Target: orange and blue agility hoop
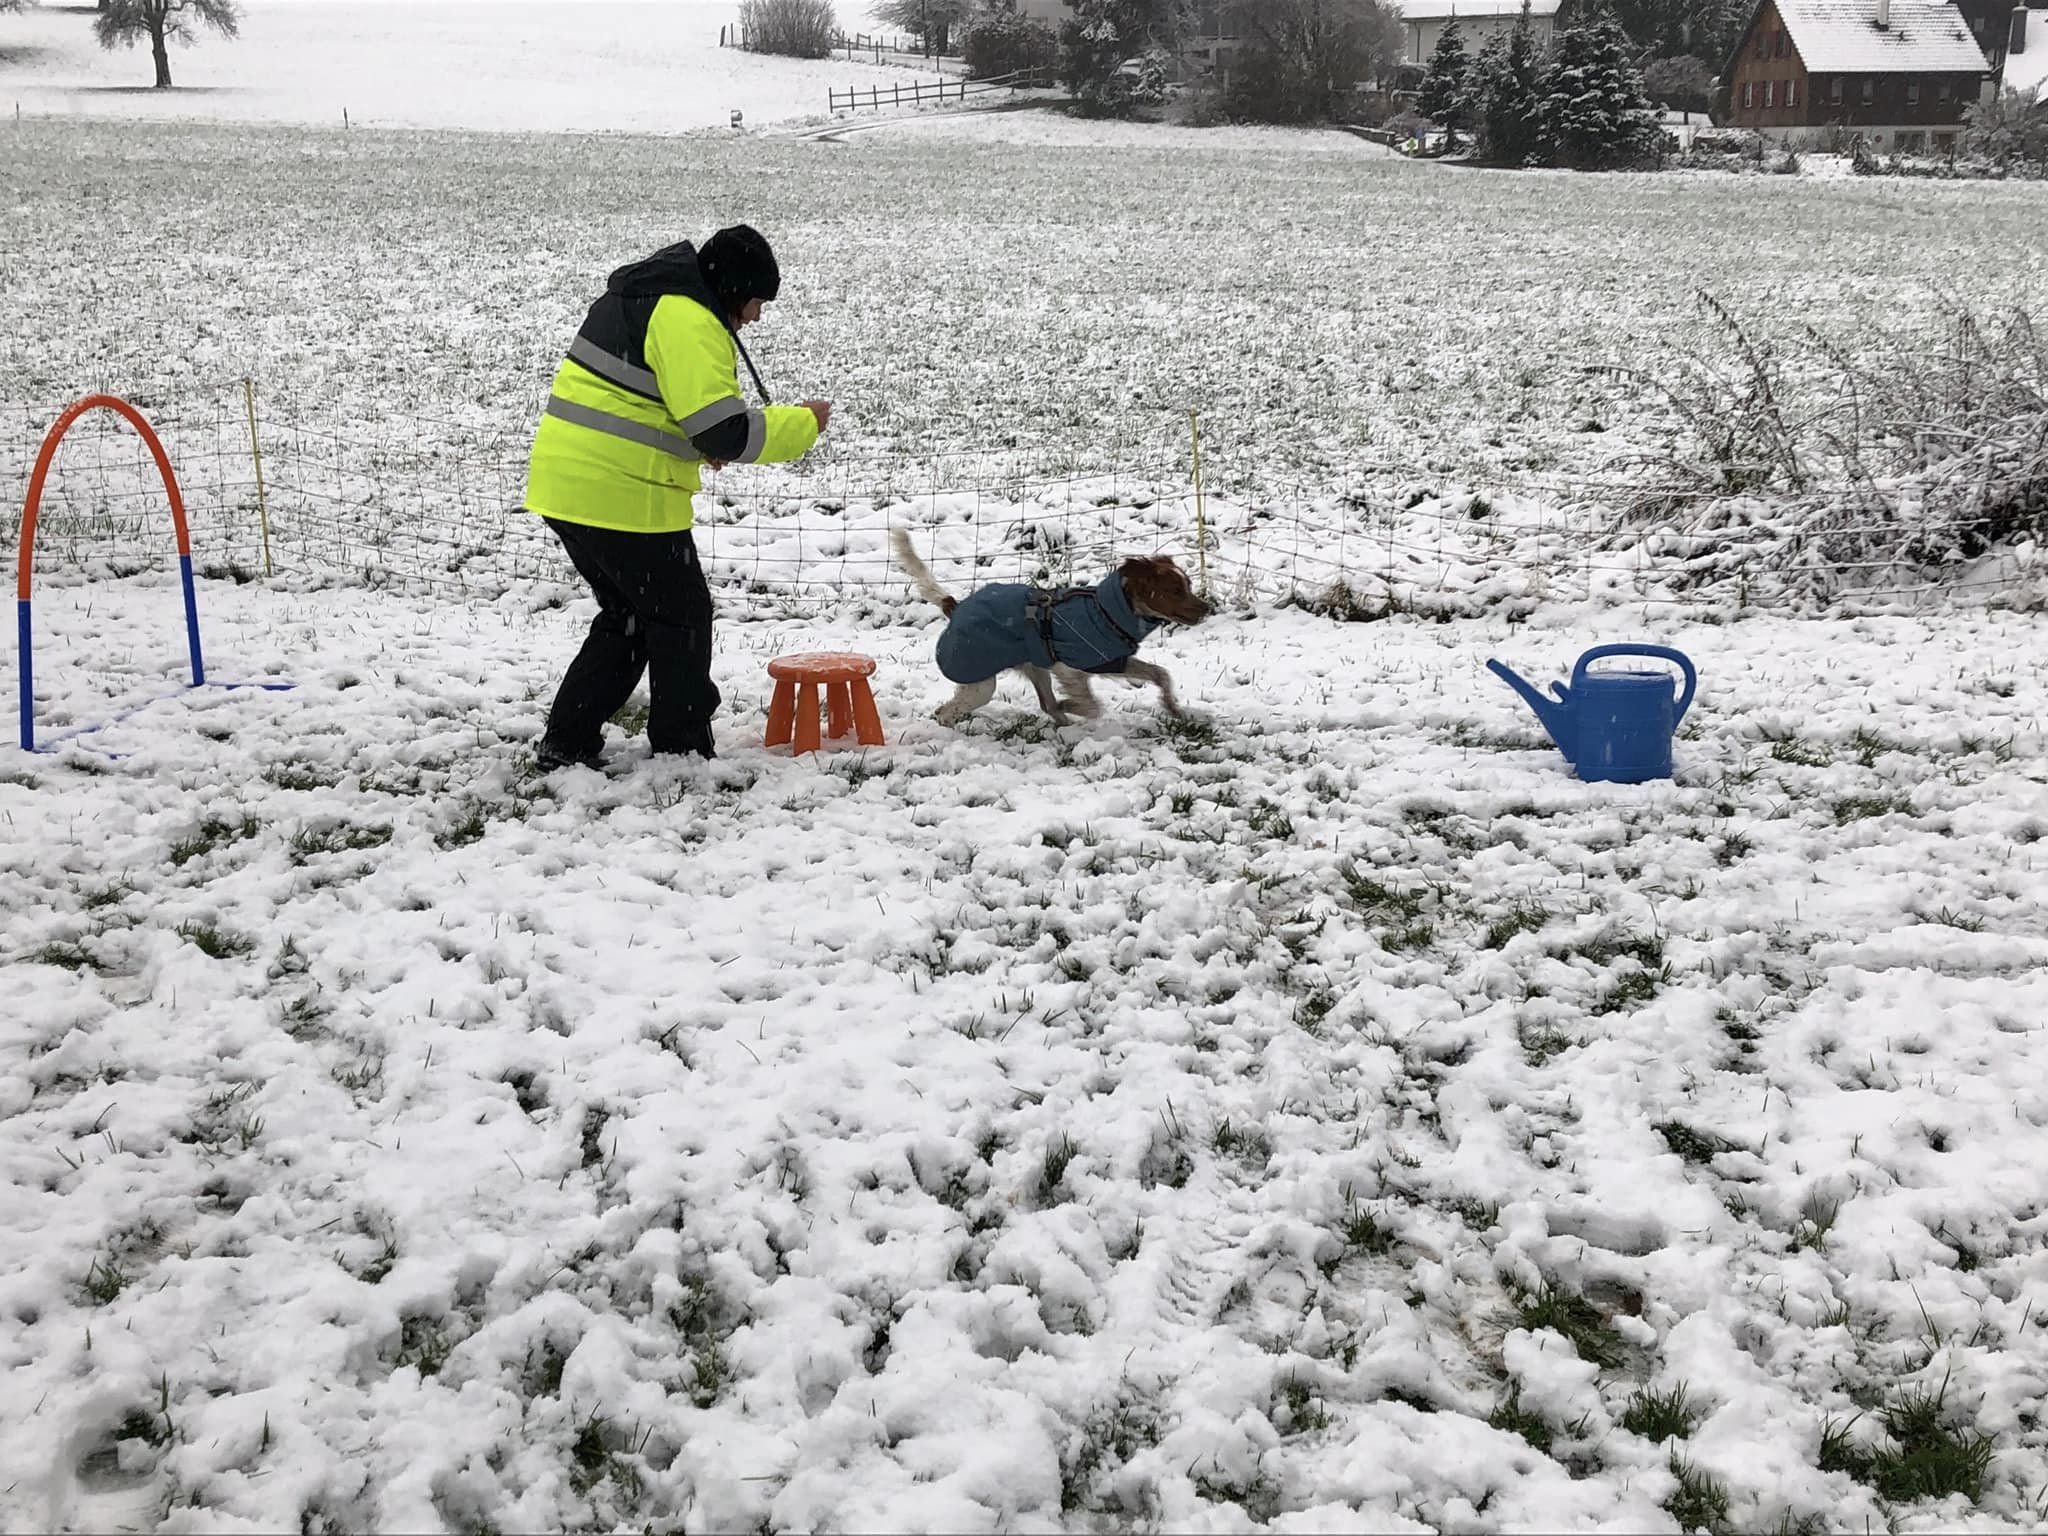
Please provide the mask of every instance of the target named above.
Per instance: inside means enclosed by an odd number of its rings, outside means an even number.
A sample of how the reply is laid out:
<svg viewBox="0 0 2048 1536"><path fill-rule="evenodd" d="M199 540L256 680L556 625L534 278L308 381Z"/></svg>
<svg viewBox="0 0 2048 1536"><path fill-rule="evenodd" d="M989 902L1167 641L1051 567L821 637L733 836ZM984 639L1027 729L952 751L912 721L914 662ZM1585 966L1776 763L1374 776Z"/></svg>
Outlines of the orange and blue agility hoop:
<svg viewBox="0 0 2048 1536"><path fill-rule="evenodd" d="M111 409L133 425L153 457L164 483L174 524L184 602L192 688L206 685L196 602L188 523L176 477L161 441L141 413L123 399L105 394L92 394L76 402L61 415L45 437L31 475L22 522L18 563L18 626L20 685L20 745L24 751L37 752L34 724L32 646L32 583L34 535L44 486L57 449L69 428L87 412L100 408ZM291 684L255 684L270 690L289 688ZM88 733L74 730L61 739Z"/></svg>

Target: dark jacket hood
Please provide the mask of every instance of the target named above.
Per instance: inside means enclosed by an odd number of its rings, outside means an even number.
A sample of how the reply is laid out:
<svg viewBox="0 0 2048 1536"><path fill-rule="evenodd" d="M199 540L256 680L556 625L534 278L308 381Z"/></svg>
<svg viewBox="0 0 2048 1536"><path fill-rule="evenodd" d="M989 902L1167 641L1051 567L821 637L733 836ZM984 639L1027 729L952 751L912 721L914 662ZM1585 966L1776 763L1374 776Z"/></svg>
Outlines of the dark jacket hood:
<svg viewBox="0 0 2048 1536"><path fill-rule="evenodd" d="M668 295L681 295L697 301L729 324L729 320L700 269L694 244L682 240L613 271L607 281L607 292L629 299L652 299Z"/></svg>

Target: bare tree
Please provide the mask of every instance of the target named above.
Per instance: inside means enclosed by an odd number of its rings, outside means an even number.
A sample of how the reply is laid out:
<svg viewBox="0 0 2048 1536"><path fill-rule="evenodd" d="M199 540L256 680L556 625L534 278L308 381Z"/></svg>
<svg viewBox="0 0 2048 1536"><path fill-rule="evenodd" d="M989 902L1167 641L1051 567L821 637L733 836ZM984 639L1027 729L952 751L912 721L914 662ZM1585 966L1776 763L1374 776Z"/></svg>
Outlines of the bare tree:
<svg viewBox="0 0 2048 1536"><path fill-rule="evenodd" d="M1266 122L1316 122L1341 117L1350 107L1356 86L1383 76L1401 56L1402 34L1398 14L1376 0L1271 0L1248 16L1246 41L1238 57L1231 93L1233 109L1241 116Z"/></svg>
<svg viewBox="0 0 2048 1536"><path fill-rule="evenodd" d="M103 47L132 46L146 37L152 46L156 88L169 88L172 84L167 45L172 40L187 44L196 40L195 22L233 39L239 32L239 8L235 0L103 0L95 20L95 33Z"/></svg>

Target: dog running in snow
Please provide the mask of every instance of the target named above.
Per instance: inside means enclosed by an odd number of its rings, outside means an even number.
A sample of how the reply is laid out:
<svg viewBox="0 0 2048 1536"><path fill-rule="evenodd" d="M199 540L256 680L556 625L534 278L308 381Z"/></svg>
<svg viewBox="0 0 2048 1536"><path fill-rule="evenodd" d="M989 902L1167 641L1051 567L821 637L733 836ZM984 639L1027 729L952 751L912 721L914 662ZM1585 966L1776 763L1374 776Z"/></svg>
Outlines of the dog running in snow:
<svg viewBox="0 0 2048 1536"><path fill-rule="evenodd" d="M957 685L955 695L934 713L940 723L955 724L993 698L999 674L1014 669L1028 676L1044 712L1060 726L1100 714L1091 679L1104 673L1155 686L1169 715L1182 715L1167 671L1134 655L1144 639L1163 623L1195 625L1211 614L1211 605L1194 593L1184 573L1166 556L1137 557L1125 560L1093 587L1045 589L1017 583L991 583L957 599L940 587L914 549L905 529L891 530L894 553L919 595L938 606L950 621L937 644L936 659L943 676Z"/></svg>

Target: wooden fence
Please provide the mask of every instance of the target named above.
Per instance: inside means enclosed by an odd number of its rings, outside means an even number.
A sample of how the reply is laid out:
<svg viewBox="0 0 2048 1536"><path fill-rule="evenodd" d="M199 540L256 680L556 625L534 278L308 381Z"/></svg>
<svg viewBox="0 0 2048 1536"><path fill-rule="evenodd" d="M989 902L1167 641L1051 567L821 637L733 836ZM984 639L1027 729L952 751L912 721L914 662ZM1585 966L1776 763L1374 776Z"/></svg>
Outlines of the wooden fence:
<svg viewBox="0 0 2048 1536"><path fill-rule="evenodd" d="M918 79L889 86L850 87L844 90L828 88L829 109L835 112L860 108L900 107L905 104L917 105L926 102L963 101L972 97L1031 88L1050 88L1054 82L1050 71L1022 71L1014 74L982 80L944 79L933 81Z"/></svg>

